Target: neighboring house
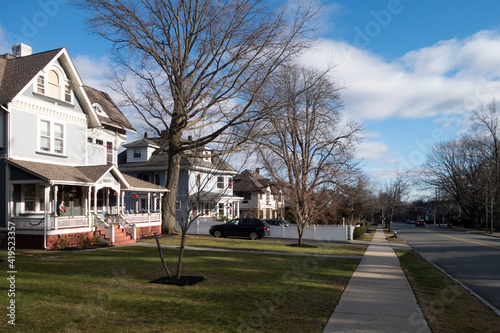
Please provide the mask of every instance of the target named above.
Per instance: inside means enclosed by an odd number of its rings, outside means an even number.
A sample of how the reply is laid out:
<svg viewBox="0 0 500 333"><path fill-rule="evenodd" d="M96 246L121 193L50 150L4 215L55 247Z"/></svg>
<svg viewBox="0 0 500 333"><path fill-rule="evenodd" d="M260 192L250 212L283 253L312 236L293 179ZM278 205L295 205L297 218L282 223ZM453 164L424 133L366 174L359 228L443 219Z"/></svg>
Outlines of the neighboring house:
<svg viewBox="0 0 500 333"><path fill-rule="evenodd" d="M220 157L211 155L211 149L207 147L201 147L192 151L182 153L188 156L181 159L179 179L176 203L176 219L186 219L188 215L197 216L202 221L226 218L230 219L239 216L239 204L243 198L233 196L233 177L238 172ZM124 173L158 185L166 183L168 156L166 149L162 149L161 138L151 138L146 134L142 139L122 145L127 149L119 154L119 169Z"/></svg>
<svg viewBox="0 0 500 333"><path fill-rule="evenodd" d="M132 242L138 227L141 233L161 232L161 213L137 215L135 206L124 206L127 197L146 196L155 202L154 196L158 197L167 189L123 175L116 166L118 148L126 139L126 131L136 131L107 94L84 85L65 47L32 55L30 46L16 43L13 47L13 54L0 55L0 234L3 247L8 231L15 231L16 248L52 248L63 238L69 241L69 245L75 245L79 238L101 236L114 244L120 244L120 237ZM127 216L124 212L135 213ZM124 232L126 226L129 233Z"/></svg>
<svg viewBox="0 0 500 333"><path fill-rule="evenodd" d="M274 186L273 186L271 181L260 174L260 168L255 171L246 170L234 177L234 191L235 195L240 196L244 198L240 206L240 215L243 217L252 217L264 219L279 218L284 218L284 197L281 191Z"/></svg>

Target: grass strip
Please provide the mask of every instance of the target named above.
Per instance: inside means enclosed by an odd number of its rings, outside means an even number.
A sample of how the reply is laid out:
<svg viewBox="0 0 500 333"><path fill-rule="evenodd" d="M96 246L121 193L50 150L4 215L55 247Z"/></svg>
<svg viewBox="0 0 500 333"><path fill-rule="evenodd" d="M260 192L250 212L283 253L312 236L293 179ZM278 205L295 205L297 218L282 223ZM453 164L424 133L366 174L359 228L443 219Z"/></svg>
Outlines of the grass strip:
<svg viewBox="0 0 500 333"><path fill-rule="evenodd" d="M332 255L355 256L363 256L367 247L366 245L351 245L311 242L303 246L294 246L297 244L292 240L271 240L267 239L253 240L237 238L216 238L211 236L193 235L187 235L185 246L200 247L207 247L238 250L261 251L268 251L292 253L327 254ZM175 235L171 236L165 235L161 235L160 240L160 244L180 246L181 235ZM155 243L154 237L146 239L142 239L141 242L151 243Z"/></svg>
<svg viewBox="0 0 500 333"><path fill-rule="evenodd" d="M166 275L155 247L130 246L90 251L55 251L29 254L24 253L16 258L16 331L21 332L252 332L321 332L360 260L309 256L305 257L272 255L259 253L245 253L185 250L184 271L186 275L203 275L205 280L195 285L182 287L148 283L152 280ZM176 248L165 248L163 252L168 265L174 270L178 252ZM8 305L7 291L0 294L0 304ZM13 328L4 321L0 329L6 331ZM7 262L0 262L0 270L7 271Z"/></svg>
<svg viewBox="0 0 500 333"><path fill-rule="evenodd" d="M436 268L424 259L413 250L395 250L404 271L407 276L417 300L428 323L433 333L443 333L452 332L456 333L467 332L499 332L500 322L500 317L484 304L466 290Z"/></svg>

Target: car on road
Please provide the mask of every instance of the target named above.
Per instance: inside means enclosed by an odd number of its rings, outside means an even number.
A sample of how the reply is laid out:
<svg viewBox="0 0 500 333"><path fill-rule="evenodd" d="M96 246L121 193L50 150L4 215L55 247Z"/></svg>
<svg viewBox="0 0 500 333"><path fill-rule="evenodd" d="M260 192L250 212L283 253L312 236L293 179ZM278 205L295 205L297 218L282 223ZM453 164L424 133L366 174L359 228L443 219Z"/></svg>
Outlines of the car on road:
<svg viewBox="0 0 500 333"><path fill-rule="evenodd" d="M415 226L418 227L425 227L425 221L421 220L420 220L416 222Z"/></svg>
<svg viewBox="0 0 500 333"><path fill-rule="evenodd" d="M225 237L229 236L248 237L253 240L261 238L270 235L270 228L268 224L262 219L250 218L239 218L228 221L227 223L225 223L211 226L209 232L209 233L215 237Z"/></svg>
<svg viewBox="0 0 500 333"><path fill-rule="evenodd" d="M293 224L285 220L281 219L265 219L266 222L271 226L278 226L289 227L293 227Z"/></svg>
<svg viewBox="0 0 500 333"><path fill-rule="evenodd" d="M407 220L407 222L405 223L410 224L416 224L416 221L414 220Z"/></svg>

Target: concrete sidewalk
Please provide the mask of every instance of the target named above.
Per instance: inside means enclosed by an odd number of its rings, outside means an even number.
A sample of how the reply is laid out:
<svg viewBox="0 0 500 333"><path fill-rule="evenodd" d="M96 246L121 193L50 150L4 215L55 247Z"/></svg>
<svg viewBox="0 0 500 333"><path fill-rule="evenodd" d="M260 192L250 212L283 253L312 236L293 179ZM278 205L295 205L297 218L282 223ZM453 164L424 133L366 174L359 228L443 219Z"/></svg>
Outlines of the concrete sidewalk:
<svg viewBox="0 0 500 333"><path fill-rule="evenodd" d="M431 332L416 300L409 283L391 246L385 238L383 230L378 228L361 262L352 276L324 330L323 333L338 332L354 332L358 333L365 332L417 332L422 333Z"/></svg>

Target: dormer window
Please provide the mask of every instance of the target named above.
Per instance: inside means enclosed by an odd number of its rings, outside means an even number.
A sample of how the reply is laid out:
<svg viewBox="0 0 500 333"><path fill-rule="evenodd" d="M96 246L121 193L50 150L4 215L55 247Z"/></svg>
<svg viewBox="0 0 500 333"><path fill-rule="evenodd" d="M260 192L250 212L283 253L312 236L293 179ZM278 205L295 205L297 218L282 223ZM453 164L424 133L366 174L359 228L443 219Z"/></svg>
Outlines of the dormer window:
<svg viewBox="0 0 500 333"><path fill-rule="evenodd" d="M50 70L48 74L48 94L49 96L54 98L61 99L61 94L60 79L58 74L53 70Z"/></svg>
<svg viewBox="0 0 500 333"><path fill-rule="evenodd" d="M37 80L37 90L36 88L37 93L44 94L45 94L45 79L43 75L40 75Z"/></svg>
<svg viewBox="0 0 500 333"><path fill-rule="evenodd" d="M109 117L108 116L104 111L102 107L102 106L97 103L94 103L93 106L94 110L97 114L97 115L105 117Z"/></svg>
<svg viewBox="0 0 500 333"><path fill-rule="evenodd" d="M65 98L64 100L69 103L73 102L72 101L72 94L71 89L69 85L65 85Z"/></svg>
<svg viewBox="0 0 500 333"><path fill-rule="evenodd" d="M34 91L35 93L47 96L51 98L51 100L54 99L60 100L69 103L73 103L73 94L70 83L65 76L63 71L59 67L53 66L53 69L38 76L35 84Z"/></svg>

